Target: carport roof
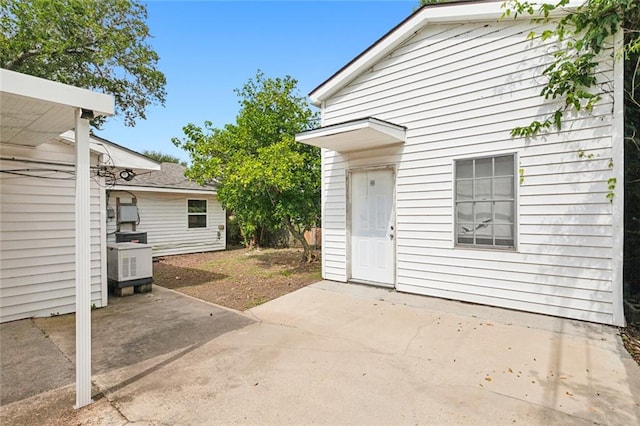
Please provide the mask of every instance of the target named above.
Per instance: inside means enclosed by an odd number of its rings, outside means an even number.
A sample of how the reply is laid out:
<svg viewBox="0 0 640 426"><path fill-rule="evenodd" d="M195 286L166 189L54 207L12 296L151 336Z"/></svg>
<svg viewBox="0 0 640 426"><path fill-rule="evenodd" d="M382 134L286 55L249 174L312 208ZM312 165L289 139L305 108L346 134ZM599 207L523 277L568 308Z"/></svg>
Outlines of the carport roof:
<svg viewBox="0 0 640 426"><path fill-rule="evenodd" d="M75 127L75 114L77 109L90 110L96 116L110 116L114 114L114 98L109 95L94 92L84 89L40 78L3 69L0 69L0 121L1 125L0 142L18 145L37 146Z"/></svg>

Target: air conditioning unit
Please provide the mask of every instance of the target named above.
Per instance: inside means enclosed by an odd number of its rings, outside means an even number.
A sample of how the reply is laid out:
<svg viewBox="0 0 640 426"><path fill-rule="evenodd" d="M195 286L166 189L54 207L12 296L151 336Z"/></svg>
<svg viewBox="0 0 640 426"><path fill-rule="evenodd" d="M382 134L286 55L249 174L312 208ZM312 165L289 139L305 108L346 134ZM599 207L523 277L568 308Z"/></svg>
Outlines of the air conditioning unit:
<svg viewBox="0 0 640 426"><path fill-rule="evenodd" d="M121 288L149 284L153 282L152 273L152 246L148 244L144 244L128 242L123 242L119 243L111 243L107 244L107 274L108 282L111 287Z"/></svg>

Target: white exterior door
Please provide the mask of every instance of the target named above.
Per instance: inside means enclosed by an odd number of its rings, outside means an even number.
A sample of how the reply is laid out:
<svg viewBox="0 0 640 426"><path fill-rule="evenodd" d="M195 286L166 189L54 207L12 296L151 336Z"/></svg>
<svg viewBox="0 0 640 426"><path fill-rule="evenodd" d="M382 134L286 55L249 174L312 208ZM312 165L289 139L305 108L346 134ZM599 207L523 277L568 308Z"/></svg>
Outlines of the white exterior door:
<svg viewBox="0 0 640 426"><path fill-rule="evenodd" d="M351 219L351 280L360 281L389 285L394 285L394 272L395 220L393 212L393 172L390 168L373 170L352 172L350 181Z"/></svg>

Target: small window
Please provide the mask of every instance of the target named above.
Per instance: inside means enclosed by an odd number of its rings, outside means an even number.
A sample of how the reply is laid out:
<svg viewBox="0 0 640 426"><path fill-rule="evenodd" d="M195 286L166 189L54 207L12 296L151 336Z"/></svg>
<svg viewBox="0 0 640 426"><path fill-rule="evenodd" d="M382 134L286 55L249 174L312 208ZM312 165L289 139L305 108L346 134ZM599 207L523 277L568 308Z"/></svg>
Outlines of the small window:
<svg viewBox="0 0 640 426"><path fill-rule="evenodd" d="M188 212L188 228L207 228L207 200L191 200L191 199L187 201Z"/></svg>
<svg viewBox="0 0 640 426"><path fill-rule="evenodd" d="M515 235L515 168L514 154L494 157L455 161L455 204L456 244L462 246L467 245L497 247L514 247Z"/></svg>

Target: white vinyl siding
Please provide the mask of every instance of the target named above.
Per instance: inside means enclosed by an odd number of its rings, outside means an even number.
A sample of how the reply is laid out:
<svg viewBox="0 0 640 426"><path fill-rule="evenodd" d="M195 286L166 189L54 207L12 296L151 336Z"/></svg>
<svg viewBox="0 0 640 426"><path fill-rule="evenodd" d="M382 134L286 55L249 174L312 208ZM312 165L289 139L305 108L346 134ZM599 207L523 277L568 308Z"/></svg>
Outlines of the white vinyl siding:
<svg viewBox="0 0 640 426"><path fill-rule="evenodd" d="M345 172L348 168L387 164L396 164L396 227L397 290L612 324L615 305L612 277L613 241L612 205L607 198L607 181L612 175L612 97L606 96L591 114L569 114L560 132L552 131L531 139L512 138L509 131L553 111L557 105L538 96L545 80L540 75L555 48L551 41L527 40L526 36L537 24L505 22L429 25L323 103L323 127L369 116L407 127L407 143L396 147L345 154L323 150L323 188L322 192L323 236L323 278L348 281ZM516 153L516 246L512 252L455 247L454 165L456 159L506 155ZM613 58L610 50L602 58L599 80L612 81Z"/></svg>
<svg viewBox="0 0 640 426"><path fill-rule="evenodd" d="M53 141L34 148L3 146L2 155L6 157L70 164L70 166L50 165L6 160L0 161L1 170L29 169L25 174L45 176L58 179L39 178L0 173L0 322L9 321L36 316L45 316L75 312L75 207L74 152L72 147ZM101 186L105 183L92 180L91 192L91 302L100 308L106 300L106 279L103 275L101 256L101 237L103 230L101 220ZM54 169L67 171L69 173L44 172L37 169Z"/></svg>
<svg viewBox="0 0 640 426"><path fill-rule="evenodd" d="M153 256L159 256L221 250L226 249L226 215L215 195L208 195L145 191L135 191L140 222L136 228L137 232L147 232L147 242L153 246ZM188 200L206 200L207 208L206 212L207 228L188 228ZM117 196L125 203L130 202L132 196L128 192L113 190L108 194L109 206L115 208ZM115 241L116 224L114 219L107 221L108 242ZM122 224L121 231L127 231L131 230L129 225Z"/></svg>

